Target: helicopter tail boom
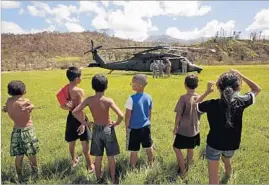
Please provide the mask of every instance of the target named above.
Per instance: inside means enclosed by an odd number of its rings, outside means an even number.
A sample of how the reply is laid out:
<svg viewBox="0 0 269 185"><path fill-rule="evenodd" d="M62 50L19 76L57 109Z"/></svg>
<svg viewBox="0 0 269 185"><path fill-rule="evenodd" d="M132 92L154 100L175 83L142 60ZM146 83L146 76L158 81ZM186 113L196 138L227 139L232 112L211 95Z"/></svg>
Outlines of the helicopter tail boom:
<svg viewBox="0 0 269 185"><path fill-rule="evenodd" d="M100 46L94 47L94 43L92 39L91 42L91 49L83 53L86 54L90 52L92 53L92 55L94 63L90 63L88 66L89 67L99 67L106 68L106 64L103 59L99 56L97 50L101 48L103 46Z"/></svg>

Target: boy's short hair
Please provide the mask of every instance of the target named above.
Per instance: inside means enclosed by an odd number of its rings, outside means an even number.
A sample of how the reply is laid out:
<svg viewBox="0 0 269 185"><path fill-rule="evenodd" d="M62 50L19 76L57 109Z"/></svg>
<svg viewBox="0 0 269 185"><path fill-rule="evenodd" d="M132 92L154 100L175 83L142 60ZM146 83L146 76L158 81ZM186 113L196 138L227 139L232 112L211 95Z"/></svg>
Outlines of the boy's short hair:
<svg viewBox="0 0 269 185"><path fill-rule="evenodd" d="M107 79L104 75L99 74L95 75L92 79L92 88L97 92L104 92L107 88L108 84L108 80Z"/></svg>
<svg viewBox="0 0 269 185"><path fill-rule="evenodd" d="M187 75L185 79L185 85L190 89L194 89L198 87L198 77L194 74L189 74L191 75Z"/></svg>
<svg viewBox="0 0 269 185"><path fill-rule="evenodd" d="M66 75L69 81L71 82L75 80L75 79L80 77L81 75L81 70L79 68L75 67L69 67L66 72Z"/></svg>
<svg viewBox="0 0 269 185"><path fill-rule="evenodd" d="M143 74L135 74L137 75L133 76L133 80L134 80L144 87L147 85L147 76Z"/></svg>
<svg viewBox="0 0 269 185"><path fill-rule="evenodd" d="M25 85L22 81L16 80L12 81L8 84L8 94L12 96L21 95L25 94L26 93L26 89Z"/></svg>

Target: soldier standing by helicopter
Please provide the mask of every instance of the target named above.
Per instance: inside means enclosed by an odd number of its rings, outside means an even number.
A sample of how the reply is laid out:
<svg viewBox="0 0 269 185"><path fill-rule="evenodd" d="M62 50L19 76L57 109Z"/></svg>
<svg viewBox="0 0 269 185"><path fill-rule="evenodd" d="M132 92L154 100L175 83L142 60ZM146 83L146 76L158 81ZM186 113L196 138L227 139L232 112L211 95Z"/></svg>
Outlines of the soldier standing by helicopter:
<svg viewBox="0 0 269 185"><path fill-rule="evenodd" d="M158 69L159 67L159 77L162 78L164 74L164 70L165 66L162 60L159 60Z"/></svg>
<svg viewBox="0 0 269 185"><path fill-rule="evenodd" d="M184 59L181 60L182 66L182 72L183 74L187 73L187 64L188 64L186 60Z"/></svg>
<svg viewBox="0 0 269 185"><path fill-rule="evenodd" d="M169 78L170 76L171 70L171 66L172 66L170 61L167 57L165 60L167 62L165 64L166 68L165 66L166 76L167 74Z"/></svg>
<svg viewBox="0 0 269 185"><path fill-rule="evenodd" d="M158 64L159 66L159 60L154 60L154 63L153 61L150 67L152 71L152 74L153 78L158 78L159 74L159 69Z"/></svg>

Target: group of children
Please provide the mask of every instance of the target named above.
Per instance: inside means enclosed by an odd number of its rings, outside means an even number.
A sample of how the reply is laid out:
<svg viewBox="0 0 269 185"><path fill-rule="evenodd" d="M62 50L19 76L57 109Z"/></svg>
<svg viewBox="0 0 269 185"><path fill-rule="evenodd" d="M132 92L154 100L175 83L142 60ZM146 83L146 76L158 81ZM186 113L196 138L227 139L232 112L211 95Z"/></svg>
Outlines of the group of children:
<svg viewBox="0 0 269 185"><path fill-rule="evenodd" d="M151 111L153 106L151 96L143 91L147 83L147 76L142 74L135 75L132 79L131 85L135 93L128 98L125 105L126 110L124 115L113 99L105 96L104 93L108 85L108 79L103 75L95 75L92 79L92 87L95 91L95 95L84 98L84 91L76 86L81 82L81 71L75 67L71 67L65 72L70 83L67 85L68 97L66 103L61 108L69 111L66 127L65 139L69 144L69 148L72 159L72 166L74 167L78 164L79 159L75 154L75 143L77 139L81 140L84 155L87 162L87 169L90 173L95 171L97 182L103 182L101 170L104 148L108 157L108 164L111 179L113 183L116 181L116 165L115 156L120 153L119 146L115 131L115 127L120 124L125 116L126 140L126 148L130 153L130 165L135 168L137 161L137 154L140 149L140 144L145 149L148 157L148 165L152 167L153 161L153 141L151 135ZM206 91L200 96L194 91L198 86L198 78L195 74L188 75L185 79L185 87L187 92L179 98L174 111L176 112L175 123L173 134L176 135L173 146L178 162L179 168L178 173L182 179L186 176L189 166L193 160L193 149L200 144L199 125L200 115L206 112L210 128L207 138L206 155L208 161L209 183L217 184L219 182L218 177L218 168L220 156L224 163L226 175L230 176L232 171L231 164L231 159L240 144L243 112L245 108L254 103L255 99L261 89L259 86L236 70L232 70L221 75L216 84L217 87L220 92L220 98L204 101L202 100L213 91L214 82L208 82ZM18 176L21 177L21 170L22 160L24 155L28 156L35 173L37 170L37 160L36 155L39 149L38 144L30 114L34 107L31 102L22 96L27 92L24 83L20 81L13 81L8 84L8 94L12 96L8 99L4 110L7 111L10 117L14 122L14 127L11 137L11 156L16 156L15 163ZM251 90L243 96L239 94L242 80L247 83ZM93 118L91 123L83 111L85 107L89 107ZM118 117L116 121L111 120L109 112L110 108ZM186 163L182 153L182 149L187 149ZM92 162L90 155L95 156L95 163ZM91 140L91 145L89 149L89 140Z"/></svg>

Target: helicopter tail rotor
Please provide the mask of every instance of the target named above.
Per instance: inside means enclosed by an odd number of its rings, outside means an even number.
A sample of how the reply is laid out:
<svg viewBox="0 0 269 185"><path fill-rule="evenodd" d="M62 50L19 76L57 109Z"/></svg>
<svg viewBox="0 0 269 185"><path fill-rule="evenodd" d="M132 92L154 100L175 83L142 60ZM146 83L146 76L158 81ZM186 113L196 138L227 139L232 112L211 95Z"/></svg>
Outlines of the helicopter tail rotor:
<svg viewBox="0 0 269 185"><path fill-rule="evenodd" d="M95 52L102 47L101 45L94 48L94 43L92 39L91 42L91 46L90 47L91 49L83 53L86 54L90 52L94 54L94 52ZM94 56L94 55L93 54L93 56Z"/></svg>

